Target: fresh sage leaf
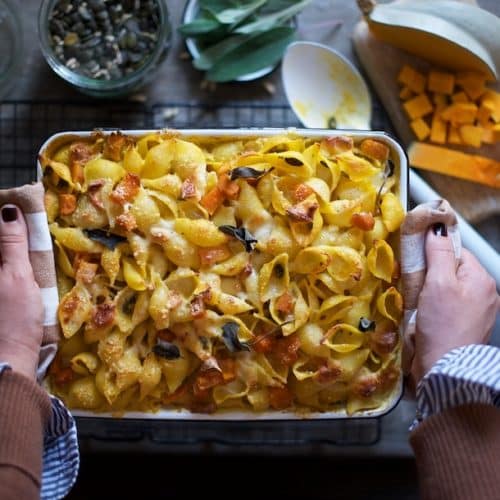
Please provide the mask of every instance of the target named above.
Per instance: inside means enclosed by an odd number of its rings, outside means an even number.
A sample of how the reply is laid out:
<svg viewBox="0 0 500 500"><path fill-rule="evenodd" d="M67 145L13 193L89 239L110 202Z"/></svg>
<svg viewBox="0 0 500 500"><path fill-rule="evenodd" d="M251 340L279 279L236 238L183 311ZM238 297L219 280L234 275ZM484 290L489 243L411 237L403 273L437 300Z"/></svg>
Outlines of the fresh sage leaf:
<svg viewBox="0 0 500 500"><path fill-rule="evenodd" d="M274 13L265 15L254 21L240 26L234 31L237 33L247 34L257 31L265 32L275 27L283 24L301 11L311 0L302 0L302 1L294 4L287 8Z"/></svg>
<svg viewBox="0 0 500 500"><path fill-rule="evenodd" d="M233 35L211 46L200 53L198 57L193 60L194 67L200 70L209 70L216 62L229 53L256 36L255 33L251 35Z"/></svg>
<svg viewBox="0 0 500 500"><path fill-rule="evenodd" d="M216 30L221 27L221 23L219 23L217 19L209 14L212 17L199 17L191 22L184 24L179 27L179 31L186 37L195 37L208 34Z"/></svg>
<svg viewBox="0 0 500 500"><path fill-rule="evenodd" d="M258 242L248 230L242 226L238 228L234 226L227 225L219 226L219 230L226 234L231 236L242 242L245 247L246 252L252 252L254 245Z"/></svg>
<svg viewBox="0 0 500 500"><path fill-rule="evenodd" d="M122 236L107 232L103 230L99 229L95 229L91 230L87 229L82 230L86 236L90 239L97 242L102 244L111 250L114 250L117 245L123 242L127 242L127 238Z"/></svg>
<svg viewBox="0 0 500 500"><path fill-rule="evenodd" d="M212 12L214 16L220 23L225 24L237 24L245 19L254 12L266 2L266 0L253 0L255 1L247 2L243 3L240 7L230 8L217 13Z"/></svg>
<svg viewBox="0 0 500 500"><path fill-rule="evenodd" d="M212 68L207 72L207 79L216 82L225 82L233 80L245 74L254 72L271 65L278 63L282 57L286 47L294 40L294 29L289 27L278 27L258 35L227 54L216 62Z"/></svg>
<svg viewBox="0 0 500 500"><path fill-rule="evenodd" d="M158 339L157 344L153 347L153 351L157 356L162 357L166 359L171 360L180 358L180 351L177 345L170 342L164 340Z"/></svg>
<svg viewBox="0 0 500 500"><path fill-rule="evenodd" d="M290 21L311 0L198 0L198 14L194 21L182 25L180 31L182 35L196 39L198 56L193 57L193 67L207 72L206 79L216 82L229 81L274 65L279 62L287 45L293 40L292 34L273 30L288 27L293 33L295 29Z"/></svg>
<svg viewBox="0 0 500 500"><path fill-rule="evenodd" d="M245 342L241 342L238 337L239 327L238 323L234 322L228 322L222 326L222 332L223 330L222 338L228 350L232 353L245 350L246 351L250 351L249 345Z"/></svg>
<svg viewBox="0 0 500 500"><path fill-rule="evenodd" d="M235 180L239 178L249 178L258 179L263 176L271 170L260 170L254 169L250 167L239 167L230 171L230 179Z"/></svg>

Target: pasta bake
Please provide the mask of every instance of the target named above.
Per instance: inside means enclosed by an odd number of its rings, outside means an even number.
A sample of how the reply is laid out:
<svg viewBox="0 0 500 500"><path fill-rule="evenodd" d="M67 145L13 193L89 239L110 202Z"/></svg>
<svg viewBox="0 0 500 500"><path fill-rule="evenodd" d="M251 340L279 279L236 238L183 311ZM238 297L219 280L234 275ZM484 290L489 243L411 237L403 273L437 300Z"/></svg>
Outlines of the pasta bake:
<svg viewBox="0 0 500 500"><path fill-rule="evenodd" d="M348 416L384 406L401 381L399 325L403 307L399 290L398 229L405 215L399 196L400 166L385 140L337 135L271 134L191 135L170 130L142 135L119 133L64 136L41 153L40 160L46 192L46 210L55 251L60 302L58 314L62 335L58 353L49 370L50 388L71 408L119 414L128 411L151 412L167 409L182 409L197 413L229 411L337 412Z"/></svg>

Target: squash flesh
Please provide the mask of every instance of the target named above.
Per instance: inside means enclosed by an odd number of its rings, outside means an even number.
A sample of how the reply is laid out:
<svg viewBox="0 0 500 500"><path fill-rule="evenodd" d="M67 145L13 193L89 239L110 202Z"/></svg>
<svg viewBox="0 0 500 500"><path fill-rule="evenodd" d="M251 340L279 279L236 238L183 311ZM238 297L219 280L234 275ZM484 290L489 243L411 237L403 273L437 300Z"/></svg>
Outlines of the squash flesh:
<svg viewBox="0 0 500 500"><path fill-rule="evenodd" d="M489 158L477 155L472 155L453 150L448 148L418 142L411 145L408 152L411 166L480 183L496 188L500 188L500 162Z"/></svg>

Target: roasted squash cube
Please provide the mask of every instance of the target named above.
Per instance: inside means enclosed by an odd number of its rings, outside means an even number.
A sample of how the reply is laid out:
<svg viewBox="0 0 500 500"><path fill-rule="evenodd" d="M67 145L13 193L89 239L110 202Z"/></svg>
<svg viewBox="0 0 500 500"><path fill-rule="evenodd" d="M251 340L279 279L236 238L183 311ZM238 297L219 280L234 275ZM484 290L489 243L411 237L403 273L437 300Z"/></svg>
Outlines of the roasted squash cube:
<svg viewBox="0 0 500 500"><path fill-rule="evenodd" d="M441 110L448 106L448 98L445 94L435 93L432 96L432 100L436 108L436 110Z"/></svg>
<svg viewBox="0 0 500 500"><path fill-rule="evenodd" d="M465 103L470 102L470 101L465 92L461 91L454 94L453 94L451 98L453 103Z"/></svg>
<svg viewBox="0 0 500 500"><path fill-rule="evenodd" d="M408 65L404 65L399 74L397 80L400 83L406 86L415 93L419 94L424 92L426 80L425 76L410 66Z"/></svg>
<svg viewBox="0 0 500 500"><path fill-rule="evenodd" d="M473 124L476 118L477 112L477 106L473 103L454 103L441 112L441 118L447 121L450 121L454 124Z"/></svg>
<svg viewBox="0 0 500 500"><path fill-rule="evenodd" d="M429 91L434 92L451 95L453 91L455 83L455 78L453 74L445 72L435 71L430 71L428 79L427 87Z"/></svg>
<svg viewBox="0 0 500 500"><path fill-rule="evenodd" d="M459 130L461 138L464 144L474 147L479 148L481 145L483 133L482 127L471 125L462 125Z"/></svg>
<svg viewBox="0 0 500 500"><path fill-rule="evenodd" d="M389 148L381 142L370 139L366 139L360 143L360 149L363 154L371 158L384 162L388 160L390 152Z"/></svg>
<svg viewBox="0 0 500 500"><path fill-rule="evenodd" d="M500 123L500 93L488 89L484 94L481 99L481 103L489 102L493 105L494 109L491 115L491 117L496 123Z"/></svg>
<svg viewBox="0 0 500 500"><path fill-rule="evenodd" d="M456 81L457 85L461 87L472 100L478 99L485 91L485 83L486 79L484 75L477 72L469 71L467 72L461 72L456 75Z"/></svg>
<svg viewBox="0 0 500 500"><path fill-rule="evenodd" d="M489 124L485 127L483 127L483 129L482 142L488 144L495 144L495 134L493 130L493 124Z"/></svg>
<svg viewBox="0 0 500 500"><path fill-rule="evenodd" d="M448 132L448 142L451 144L459 145L463 143L462 142L458 128L449 123Z"/></svg>
<svg viewBox="0 0 500 500"><path fill-rule="evenodd" d="M401 100L406 100L410 98L414 95L412 91L408 86L404 86L401 90L399 94L399 96Z"/></svg>
<svg viewBox="0 0 500 500"><path fill-rule="evenodd" d="M417 118L419 119L413 120L410 124L410 125L415 134L420 141L425 139L429 136L430 132L430 129L427 124L422 118Z"/></svg>
<svg viewBox="0 0 500 500"><path fill-rule="evenodd" d="M495 110L494 103L490 100L484 100L479 107L477 114L477 119L480 125L484 127L488 124L492 115Z"/></svg>
<svg viewBox="0 0 500 500"><path fill-rule="evenodd" d="M431 126L430 140L435 143L444 144L446 143L447 129L447 123L441 118L439 113L436 111L433 116Z"/></svg>
<svg viewBox="0 0 500 500"><path fill-rule="evenodd" d="M425 94L420 94L404 103L403 106L409 117L414 120L422 117L432 112L433 111L433 107L427 95Z"/></svg>

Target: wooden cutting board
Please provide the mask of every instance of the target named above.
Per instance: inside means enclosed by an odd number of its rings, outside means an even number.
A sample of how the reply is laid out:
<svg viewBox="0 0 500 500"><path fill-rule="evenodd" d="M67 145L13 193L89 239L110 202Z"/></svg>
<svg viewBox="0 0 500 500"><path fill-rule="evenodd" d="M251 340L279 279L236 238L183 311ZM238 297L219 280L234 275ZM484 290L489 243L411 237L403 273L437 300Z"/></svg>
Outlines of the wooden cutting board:
<svg viewBox="0 0 500 500"><path fill-rule="evenodd" d="M400 141L407 147L416 139L410 127L399 97L400 86L397 82L397 76L402 66L407 63L423 72L427 72L430 66L427 62L377 39L371 34L366 21L360 21L355 28L353 36L353 42L358 57L374 89L378 95L390 118ZM432 187L445 198L470 222L475 223L495 214L500 214L500 190L447 176L420 170L419 172ZM488 156L500 160L500 143L493 146L483 146L479 149L464 148L456 147L462 151Z"/></svg>

